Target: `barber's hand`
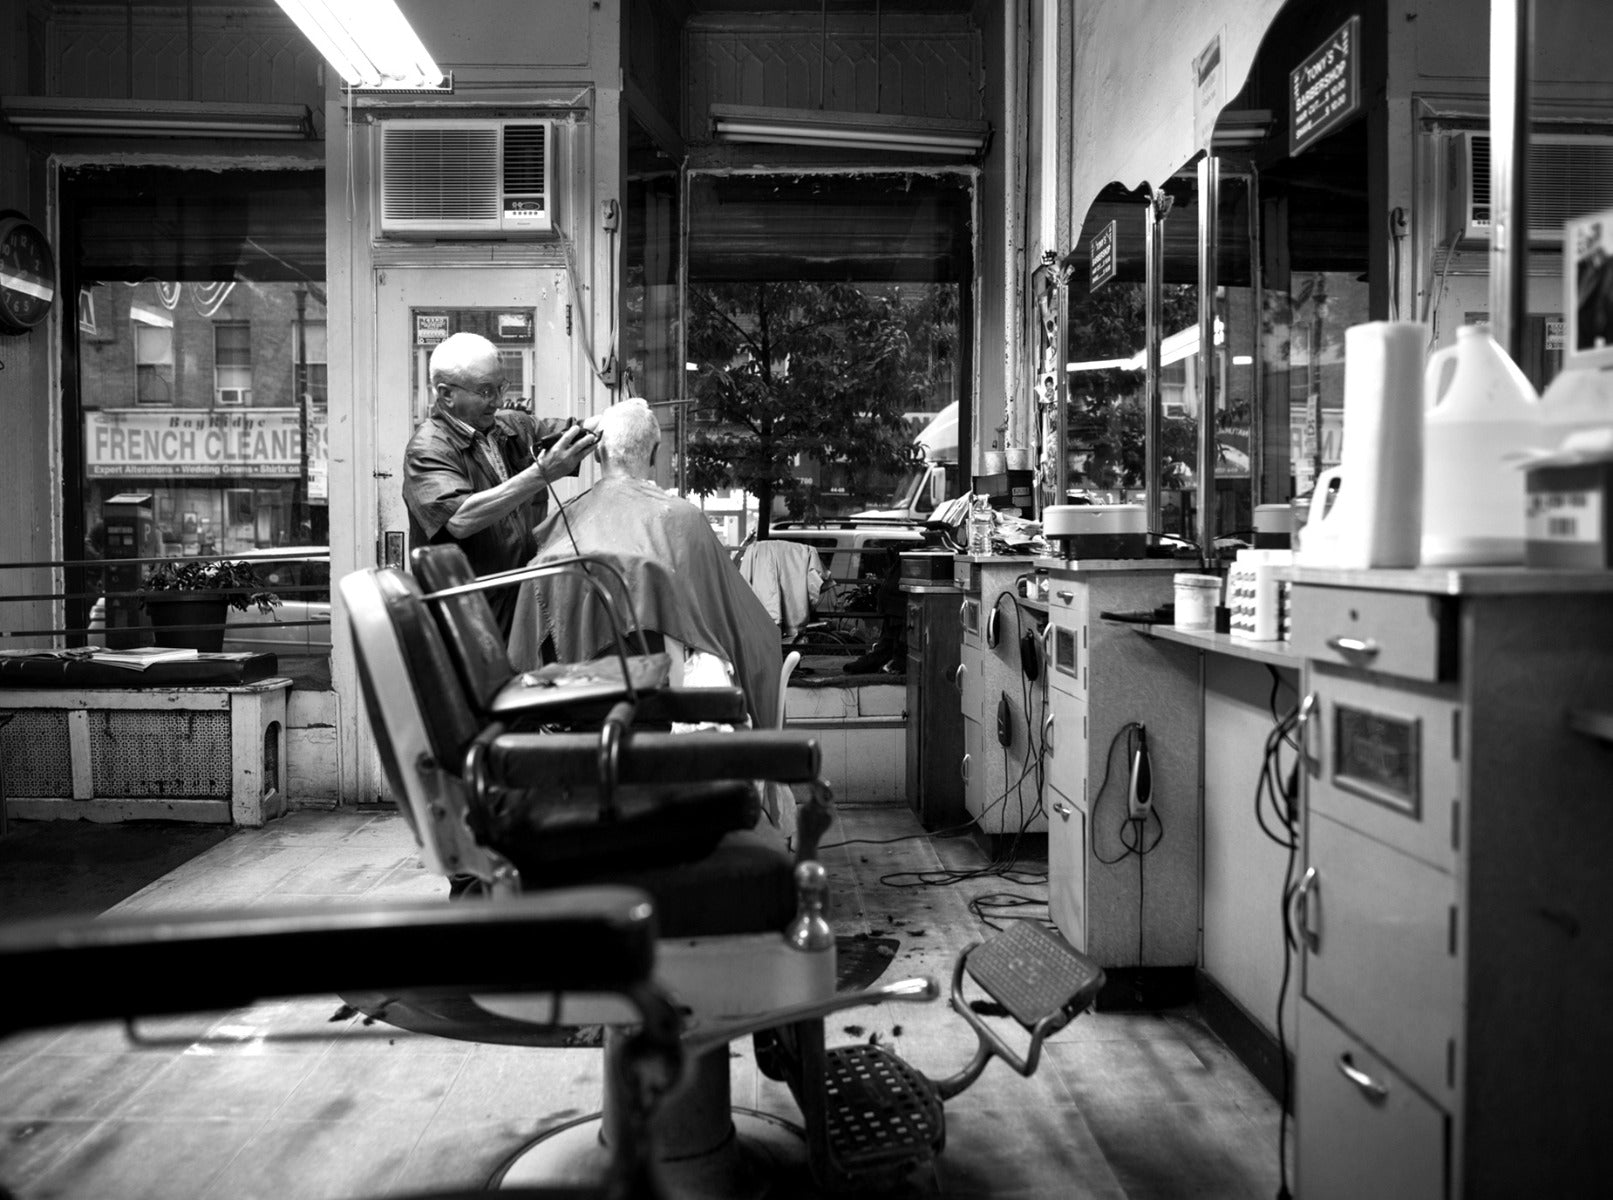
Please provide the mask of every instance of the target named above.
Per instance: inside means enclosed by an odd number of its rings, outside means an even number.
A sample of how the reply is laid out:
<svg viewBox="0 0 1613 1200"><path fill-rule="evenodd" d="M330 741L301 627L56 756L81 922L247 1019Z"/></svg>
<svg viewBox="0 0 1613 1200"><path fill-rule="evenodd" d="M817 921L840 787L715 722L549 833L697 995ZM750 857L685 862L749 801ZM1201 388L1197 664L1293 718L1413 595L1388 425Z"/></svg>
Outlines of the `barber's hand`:
<svg viewBox="0 0 1613 1200"><path fill-rule="evenodd" d="M570 475L592 450L597 441L597 436L583 424L569 426L564 430L557 442L540 456L539 463L547 479L551 481Z"/></svg>

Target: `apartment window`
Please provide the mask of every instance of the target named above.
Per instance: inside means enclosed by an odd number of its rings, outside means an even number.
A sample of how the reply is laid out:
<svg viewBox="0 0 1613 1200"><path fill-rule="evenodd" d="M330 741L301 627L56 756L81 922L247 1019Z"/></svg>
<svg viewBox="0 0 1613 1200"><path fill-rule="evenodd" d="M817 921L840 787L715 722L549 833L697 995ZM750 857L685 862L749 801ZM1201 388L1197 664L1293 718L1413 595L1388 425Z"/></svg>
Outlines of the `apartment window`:
<svg viewBox="0 0 1613 1200"><path fill-rule="evenodd" d="M325 322L300 320L293 325L293 396L304 398L312 405L325 405L328 397L327 328Z"/></svg>
<svg viewBox="0 0 1613 1200"><path fill-rule="evenodd" d="M170 404L174 402L174 372L173 331L171 323L164 325L143 320L137 309L134 313L133 328L137 402L143 404Z"/></svg>
<svg viewBox="0 0 1613 1200"><path fill-rule="evenodd" d="M252 377L251 326L245 322L221 322L214 325L215 375L215 398L219 405L243 406L251 403Z"/></svg>

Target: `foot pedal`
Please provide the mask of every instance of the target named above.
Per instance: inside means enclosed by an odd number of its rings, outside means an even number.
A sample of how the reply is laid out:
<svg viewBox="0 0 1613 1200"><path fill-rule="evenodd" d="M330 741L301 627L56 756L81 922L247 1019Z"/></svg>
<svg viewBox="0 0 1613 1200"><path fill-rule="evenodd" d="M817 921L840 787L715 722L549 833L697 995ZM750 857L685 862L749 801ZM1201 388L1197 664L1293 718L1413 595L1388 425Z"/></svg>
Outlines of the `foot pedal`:
<svg viewBox="0 0 1613 1200"><path fill-rule="evenodd" d="M826 1055L825 1102L829 1153L836 1173L845 1188L885 1182L931 1162L945 1144L945 1125L941 1099L932 1083L900 1058L876 1045L858 1044L829 1050Z"/></svg>
<svg viewBox="0 0 1613 1200"><path fill-rule="evenodd" d="M1030 921L1019 920L968 953L966 969L975 982L1030 1032L1040 1023L1062 1012L1063 1018L1054 1028L1060 1028L1090 1005L1104 984L1105 975L1093 960L1069 946L1061 937Z"/></svg>

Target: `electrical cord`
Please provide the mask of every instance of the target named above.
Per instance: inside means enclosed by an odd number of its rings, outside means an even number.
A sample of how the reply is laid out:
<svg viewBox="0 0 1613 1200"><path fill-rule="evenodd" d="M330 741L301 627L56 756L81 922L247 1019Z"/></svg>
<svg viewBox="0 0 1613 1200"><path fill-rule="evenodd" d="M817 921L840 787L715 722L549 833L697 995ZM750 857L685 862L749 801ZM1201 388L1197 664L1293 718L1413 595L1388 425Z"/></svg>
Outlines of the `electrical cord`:
<svg viewBox="0 0 1613 1200"><path fill-rule="evenodd" d="M1299 707L1282 714L1277 713L1276 700L1280 677L1274 669L1270 703L1275 724L1266 739L1260 776L1255 793L1256 817L1263 834L1286 851L1280 910L1283 945L1283 964L1277 1001L1276 1022L1281 1074L1278 1153L1280 1185L1277 1194L1278 1200L1289 1200L1291 1195L1287 1173L1287 1139L1292 1103L1292 1081L1286 1045L1287 1034L1285 1012L1292 976L1294 955L1299 948L1299 939L1293 923L1292 908L1296 887L1294 877L1300 843L1299 768L1303 752L1296 735ZM1265 807L1268 802L1282 834L1268 826ZM1286 745L1294 755L1292 764L1285 770L1281 759Z"/></svg>

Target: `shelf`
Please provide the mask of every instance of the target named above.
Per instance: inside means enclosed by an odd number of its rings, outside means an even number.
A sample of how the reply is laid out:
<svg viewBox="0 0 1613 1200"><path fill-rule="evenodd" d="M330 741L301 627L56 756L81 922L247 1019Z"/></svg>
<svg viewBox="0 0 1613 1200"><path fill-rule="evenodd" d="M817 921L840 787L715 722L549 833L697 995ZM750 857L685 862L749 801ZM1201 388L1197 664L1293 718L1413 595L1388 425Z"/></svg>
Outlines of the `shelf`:
<svg viewBox="0 0 1613 1200"><path fill-rule="evenodd" d="M1166 625L1152 624L1134 626L1139 633L1194 647L1207 652L1218 653L1273 665L1298 669L1303 664L1304 656L1292 649L1290 643L1282 641L1254 641L1233 637L1229 634L1200 630L1185 630Z"/></svg>

